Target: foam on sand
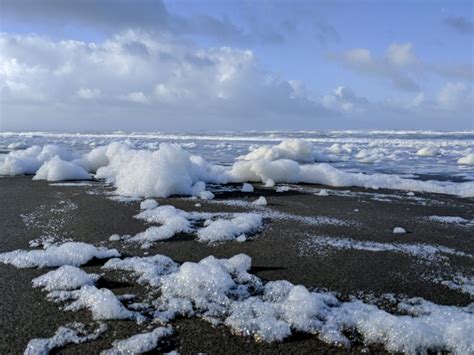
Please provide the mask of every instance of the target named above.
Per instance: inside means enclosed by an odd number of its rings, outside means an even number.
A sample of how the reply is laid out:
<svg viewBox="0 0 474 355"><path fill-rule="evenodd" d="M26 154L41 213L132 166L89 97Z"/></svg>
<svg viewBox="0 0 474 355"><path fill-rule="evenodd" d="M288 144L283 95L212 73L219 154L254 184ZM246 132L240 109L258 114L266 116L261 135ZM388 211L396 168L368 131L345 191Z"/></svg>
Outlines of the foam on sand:
<svg viewBox="0 0 474 355"><path fill-rule="evenodd" d="M97 170L97 178L104 178L116 186L118 194L137 197L167 197L171 195L192 195L193 185L200 181L211 182L215 180L210 170L212 170L208 163L201 157L192 156L178 145L164 143L160 144L159 149L153 152L144 150L132 150L124 145L113 143L108 146L106 154L109 164Z"/></svg>
<svg viewBox="0 0 474 355"><path fill-rule="evenodd" d="M113 348L106 350L101 353L103 355L111 355L134 354L139 354L151 351L158 348L160 340L171 335L173 332L173 328L163 327L159 327L152 330L154 331L138 334L126 339L112 341Z"/></svg>
<svg viewBox="0 0 474 355"><path fill-rule="evenodd" d="M303 254L313 251L315 252L324 253L329 249L347 249L361 250L375 252L393 252L406 254L429 261L434 261L445 258L445 255L453 255L471 258L474 258L474 256L467 253L443 246L418 243L385 243L369 241L361 241L348 238L338 238L326 236L322 236L308 235L306 239L301 243L300 249Z"/></svg>
<svg viewBox="0 0 474 355"><path fill-rule="evenodd" d="M469 307L440 306L418 298L405 300L399 303L397 309L405 315L391 314L375 306L355 299L345 302L338 300L333 294L324 292L312 292L300 285L294 285L287 281L264 282L257 277L248 273L251 267L251 258L244 254L240 254L228 259L220 259L210 256L197 263L187 261L178 267L164 271L161 267L153 277L146 277L153 283L156 293L160 295L156 302L155 320L162 322L167 322L178 316L197 316L216 324L226 324L235 334L251 336L264 341L281 341L295 332L315 333L323 342L351 346L350 334L361 334L364 344L382 344L388 351L399 352L451 351L457 353L465 353L474 351L474 341L470 335L474 330L474 316ZM153 275L144 270L142 264L136 276L145 281L140 275ZM150 267L155 268L154 262Z"/></svg>
<svg viewBox="0 0 474 355"><path fill-rule="evenodd" d="M24 150L12 151L6 156L2 165L0 165L0 174L7 175L12 175L35 174L40 167L46 162L56 156L65 161L69 161L79 156L68 150L55 145L48 144L42 147L38 146L33 146Z"/></svg>
<svg viewBox="0 0 474 355"><path fill-rule="evenodd" d="M140 209L144 210L151 209L158 207L158 203L156 200L152 199L146 199L140 203Z"/></svg>
<svg viewBox="0 0 474 355"><path fill-rule="evenodd" d="M424 181L407 178L394 174L370 174L347 172L325 163L318 164L313 163L315 155L311 143L299 140L287 140L275 146L260 147L241 157L230 167L208 163L203 157L192 155L176 144L162 143L156 151L130 149L128 145L115 142L105 147L99 147L81 157L59 147L48 145L43 147L35 146L22 151L14 151L5 156L4 162L0 166L0 174L15 175L36 173L38 178L53 180L68 179L90 179L86 171L93 172L97 169L96 178L102 178L115 185L117 194L125 196L145 198L152 197L167 197L171 195L193 195L205 199L212 199L214 195L205 189L206 183L247 183L251 182L300 183L320 184L339 187L354 186L375 189L383 188L401 190L449 194L464 197L474 197L474 182ZM462 164L470 164L470 155L461 160Z"/></svg>
<svg viewBox="0 0 474 355"><path fill-rule="evenodd" d="M87 309L91 311L93 320L108 320L131 319L142 319L143 316L125 308L118 298L109 289L103 288L99 289L94 286L86 285L77 290L73 291L65 291L53 292L49 295L52 299L61 300L73 300L73 302L65 306L63 310L70 311L77 311L83 309Z"/></svg>
<svg viewBox="0 0 474 355"><path fill-rule="evenodd" d="M212 243L236 239L238 237L244 236L249 233L252 233L258 230L262 227L262 218L260 215L253 213L245 213L231 219L219 219L210 221L208 225L198 230L197 235L199 241Z"/></svg>
<svg viewBox="0 0 474 355"><path fill-rule="evenodd" d="M85 170L81 167L72 163L63 160L58 156L56 156L51 159L43 164L38 170L32 180L62 181L67 180L90 180L91 178L90 174Z"/></svg>
<svg viewBox="0 0 474 355"><path fill-rule="evenodd" d="M178 233L189 233L197 235L198 241L210 243L225 242L223 241L233 240L237 237L242 235L254 233L260 229L263 223L260 215L253 213L215 213L187 212L168 205L146 210L134 217L152 223L157 223L161 226L151 226L146 230L132 237L128 237L124 240L128 242L134 242L142 244L142 248L149 248L153 243L171 238ZM195 222L204 220L204 227L198 229Z"/></svg>
<svg viewBox="0 0 474 355"><path fill-rule="evenodd" d="M91 333L87 333L85 330L85 325L81 323L76 322L74 323L59 327L53 336L49 338L40 338L32 339L28 344L24 352L24 355L46 355L54 349L70 344L80 344L98 339L100 335L106 332L107 328L106 324L100 324L100 326Z"/></svg>
<svg viewBox="0 0 474 355"><path fill-rule="evenodd" d="M430 216L428 217L430 221L439 222L439 223L448 224L452 224L462 226L474 226L474 219L471 220L467 219L457 216L439 216L433 215L435 216Z"/></svg>
<svg viewBox="0 0 474 355"><path fill-rule="evenodd" d="M94 258L102 259L121 256L116 249L108 249L101 247L96 247L90 244L79 242L67 242L58 246L53 245L44 250L32 250L28 251L22 250L17 250L0 254L0 262L6 264L10 264L18 268L49 267L54 267L68 265L79 266L85 264Z"/></svg>
<svg viewBox="0 0 474 355"><path fill-rule="evenodd" d="M159 286L160 282L162 276L177 271L179 267L178 264L168 257L163 255L153 255L155 256L143 257L131 257L122 259L114 258L109 260L104 264L103 269L108 270L119 270L132 272L137 277L139 284L149 284L152 286Z"/></svg>
<svg viewBox="0 0 474 355"><path fill-rule="evenodd" d="M75 266L65 265L55 270L51 271L32 280L33 287L38 287L48 291L59 290L73 290L81 287L85 285L92 285L99 279L99 275L93 274L88 274Z"/></svg>

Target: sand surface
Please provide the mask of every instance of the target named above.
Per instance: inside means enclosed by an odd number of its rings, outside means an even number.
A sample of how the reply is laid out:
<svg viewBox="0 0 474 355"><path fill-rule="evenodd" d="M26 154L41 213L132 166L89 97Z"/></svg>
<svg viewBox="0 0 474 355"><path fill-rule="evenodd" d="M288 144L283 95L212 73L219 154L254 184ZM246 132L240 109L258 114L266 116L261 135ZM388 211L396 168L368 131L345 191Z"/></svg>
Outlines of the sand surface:
<svg viewBox="0 0 474 355"><path fill-rule="evenodd" d="M355 295L367 299L389 293L410 297L421 297L439 304L464 306L473 301L469 295L433 282L426 275L455 270L472 277L474 268L473 259L453 256L449 257L449 271L443 263L424 263L415 257L402 253L331 249L322 253L307 245L309 239L320 236L386 243L414 243L435 244L474 254L474 228L429 221L428 216L459 216L468 219L474 219L474 204L472 200L433 194L416 194L413 198L400 191L352 189L331 189L329 196L317 196L321 186L304 186L282 193L256 185L255 193L232 191L216 192L216 201L199 201L203 207L195 208L195 200L179 198L158 199L159 205L168 204L188 211L231 212L249 211L252 207L230 206L217 201L240 200L250 202L261 196L266 196L269 204L263 210L287 215L285 219L266 218L264 230L245 243L228 242L212 246L197 242L191 235L181 234L147 249L148 255L164 254L178 261L197 261L209 255L227 258L239 253L245 253L252 257L253 267L251 272L266 280L286 280L312 288L336 292L342 299ZM28 242L45 234L119 249L124 256L143 255L144 250L137 247L123 247L120 242L111 242L107 239L113 234L135 234L145 230L149 225L132 217L139 212L139 202L124 203L112 200L106 195L111 189L98 182L92 182L90 186L54 186L44 181L31 181L31 177L0 178L0 252L29 248ZM63 312L54 304L45 300L45 293L31 287L31 280L47 271L43 269L17 269L12 266L0 264L1 292L0 305L0 354L22 353L30 338L51 337L58 327L75 320L88 324L92 323L89 311ZM232 335L226 327L213 327L207 322L196 319L183 319L173 322L176 332L162 351L176 350L182 353L200 352L215 353L290 353L345 352L349 350L325 345L314 336L297 334L281 344L256 343L253 339ZM126 338L144 329L131 321L108 321L109 331L96 341L78 346L66 346L57 353L97 353L109 347L113 339ZM139 295L144 291L119 272L112 272L100 280L99 287L107 287L118 295L128 293ZM339 219L346 224L309 224L304 222L301 216L325 216ZM93 261L83 268L88 272L101 273L100 267L103 262ZM404 227L409 233L400 235L391 233L396 226ZM367 350L364 346L355 344L353 351ZM371 347L373 351L382 349Z"/></svg>

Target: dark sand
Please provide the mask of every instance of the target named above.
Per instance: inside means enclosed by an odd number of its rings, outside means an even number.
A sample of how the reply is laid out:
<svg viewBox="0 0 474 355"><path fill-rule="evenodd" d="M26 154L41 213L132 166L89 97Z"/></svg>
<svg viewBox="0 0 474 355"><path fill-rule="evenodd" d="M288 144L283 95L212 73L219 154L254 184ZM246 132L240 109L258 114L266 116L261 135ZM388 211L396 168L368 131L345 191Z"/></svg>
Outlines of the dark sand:
<svg viewBox="0 0 474 355"><path fill-rule="evenodd" d="M318 196L308 192L318 186L299 186L309 191L305 193L293 191L278 194L271 189L259 188L254 193L224 192L216 194L216 199L241 199L252 201L261 195L266 196L269 204L266 208L302 216L320 216L335 217L356 224L343 226L333 225L309 225L293 220L266 220L264 230L246 243L229 242L213 246L197 242L190 236L182 234L148 249L149 255L164 254L178 261L197 261L209 255L227 258L239 253L245 253L252 257L254 274L266 280L284 279L313 288L334 291L343 299L351 295L366 297L390 293L411 297L421 297L439 304L464 306L472 301L468 295L431 282L426 276L444 269L443 263L427 264L405 254L348 250L332 250L323 256L308 250L301 252L300 245L308 238L305 233L388 243L395 242L437 244L474 254L474 229L427 221L426 217L432 215L474 218L474 200L431 194L415 194L421 201L406 197L405 192L368 190L352 188L349 196ZM128 247L124 250L121 243L107 241L111 234L134 234L145 230L148 225L132 217L139 212L139 202L126 203L109 200L103 193L110 190L97 182L91 187L51 186L48 182L31 181L31 177L0 178L0 252L29 248L28 242L45 234L50 234L119 249L124 255L143 255L143 249ZM0 299L0 354L22 353L30 338L51 337L58 327L72 321L94 324L88 311L63 312L54 304L45 300L45 293L31 287L31 279L49 271L44 269L17 269L12 266L0 264L0 279L2 283L2 295ZM176 333L160 351L176 350L182 353L202 352L213 353L288 353L345 352L349 350L327 345L317 340L316 336L298 334L282 343L257 343L253 339L233 335L224 327L214 327L200 319L184 319L173 322ZM109 330L98 340L90 343L63 347L57 353L97 353L109 347L114 339L126 338L145 329L130 321L108 321ZM110 288L117 295L131 293L140 296L144 291L123 274L107 273L98 286ZM468 258L449 256L450 267L468 276L473 276L474 262ZM191 199L170 198L159 200L160 204L170 204L185 210L197 210ZM246 211L241 207L233 207L199 200L202 205L201 211ZM93 261L83 268L88 272L101 273L100 262ZM378 347L367 348L357 344L350 350L358 352L363 350L380 351ZM395 235L391 232L398 225L408 230L409 234Z"/></svg>

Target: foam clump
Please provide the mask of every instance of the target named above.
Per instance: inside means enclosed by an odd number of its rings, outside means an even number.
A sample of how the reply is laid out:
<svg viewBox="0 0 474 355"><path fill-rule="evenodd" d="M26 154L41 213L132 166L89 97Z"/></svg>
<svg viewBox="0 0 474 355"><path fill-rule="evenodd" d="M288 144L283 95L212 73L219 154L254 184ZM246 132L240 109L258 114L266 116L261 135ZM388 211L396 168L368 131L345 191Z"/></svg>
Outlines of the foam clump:
<svg viewBox="0 0 474 355"><path fill-rule="evenodd" d="M58 246L53 245L44 250L32 250L28 251L22 250L17 250L0 254L0 262L6 264L10 264L18 268L49 267L56 267L66 265L79 266L85 264L94 258L102 259L121 256L116 249L108 249L101 247L98 248L90 244L79 242L67 242Z"/></svg>
<svg viewBox="0 0 474 355"><path fill-rule="evenodd" d="M77 311L81 309L89 309L91 312L94 320L134 319L141 318L136 313L126 309L115 295L110 290L105 288L99 289L94 286L86 285L75 291L69 291L68 298L74 300L73 302L65 306L63 310L72 311Z"/></svg>
<svg viewBox="0 0 474 355"><path fill-rule="evenodd" d="M266 187L270 187L270 188L275 186L275 181L271 179L270 179L266 180L266 181L264 185Z"/></svg>
<svg viewBox="0 0 474 355"><path fill-rule="evenodd" d="M79 159L72 161L76 164L82 167L86 170L90 172L96 172L100 167L105 166L109 164L109 160L106 154L108 146L102 146L93 149L88 153L83 155L83 157Z"/></svg>
<svg viewBox="0 0 474 355"><path fill-rule="evenodd" d="M249 193L254 192L254 188L251 184L247 183L244 183L241 189L241 192Z"/></svg>
<svg viewBox="0 0 474 355"><path fill-rule="evenodd" d="M71 161L79 156L68 150L55 145L46 145L42 147L35 146L22 150L13 151L6 155L5 159L2 165L0 165L0 174L5 175L14 175L35 174L40 167L46 162L56 156L65 161Z"/></svg>
<svg viewBox="0 0 474 355"><path fill-rule="evenodd" d="M106 350L101 353L103 355L111 355L134 354L139 354L151 351L158 348L160 340L173 334L173 329L166 327L157 327L153 331L140 334L133 335L132 337L126 339L118 340L113 341L111 349Z"/></svg>
<svg viewBox="0 0 474 355"><path fill-rule="evenodd" d="M65 265L55 270L51 271L32 280L33 287L42 288L47 291L60 290L73 290L81 287L85 285L92 285L99 279L99 275L93 274L88 274L75 266Z"/></svg>
<svg viewBox="0 0 474 355"><path fill-rule="evenodd" d="M395 227L393 230L393 234L406 234L407 232L404 228L400 227Z"/></svg>
<svg viewBox="0 0 474 355"><path fill-rule="evenodd" d="M38 170L32 180L62 181L67 180L90 180L91 178L90 174L85 170L81 167L70 162L62 160L59 156L56 156L51 159L43 164Z"/></svg>
<svg viewBox="0 0 474 355"><path fill-rule="evenodd" d="M18 150L25 149L29 147L29 145L23 142L16 142L8 145L7 148L11 150Z"/></svg>
<svg viewBox="0 0 474 355"><path fill-rule="evenodd" d="M472 153L458 159L457 163L461 165L474 165L474 153Z"/></svg>
<svg viewBox="0 0 474 355"><path fill-rule="evenodd" d="M212 221L206 226L203 228L199 229L197 233L199 241L213 243L222 241L233 240L236 238L246 234L251 233L261 228L263 222L261 216L253 213L246 213L228 220L226 219L219 219Z"/></svg>
<svg viewBox="0 0 474 355"><path fill-rule="evenodd" d="M264 196L260 196L258 199L252 202L253 204L261 206L267 205L267 201L265 197Z"/></svg>
<svg viewBox="0 0 474 355"><path fill-rule="evenodd" d="M438 151L436 149L429 147L423 147L416 152L416 155L419 156L432 157L438 155Z"/></svg>
<svg viewBox="0 0 474 355"><path fill-rule="evenodd" d="M134 217L145 220L150 223L158 223L162 226L153 226L149 228L144 232L140 233L129 239L130 241L144 243L147 245L154 242L168 239L172 237L177 233L182 232L191 232L191 224L189 220L189 214L186 212L169 205L164 206L160 206L156 208L146 210Z"/></svg>
<svg viewBox="0 0 474 355"><path fill-rule="evenodd" d="M152 199L146 199L140 203L140 209L144 210L153 209L157 207L158 207L158 203L156 200Z"/></svg>
<svg viewBox="0 0 474 355"><path fill-rule="evenodd" d="M122 144L112 143L107 148L106 154L109 164L98 169L96 176L100 178L104 178L116 186L118 194L135 197L167 197L171 195L193 195L193 185L199 181L214 181L213 175L210 171L209 164L201 157L192 156L178 145L174 144L162 143L157 151L133 150Z"/></svg>
<svg viewBox="0 0 474 355"><path fill-rule="evenodd" d="M298 139L294 139L292 140L285 140L275 146L262 146L254 149L246 155L238 157L242 160L255 160L264 159L272 161L282 159L289 159L300 162L309 163L314 161L313 146L310 142Z"/></svg>

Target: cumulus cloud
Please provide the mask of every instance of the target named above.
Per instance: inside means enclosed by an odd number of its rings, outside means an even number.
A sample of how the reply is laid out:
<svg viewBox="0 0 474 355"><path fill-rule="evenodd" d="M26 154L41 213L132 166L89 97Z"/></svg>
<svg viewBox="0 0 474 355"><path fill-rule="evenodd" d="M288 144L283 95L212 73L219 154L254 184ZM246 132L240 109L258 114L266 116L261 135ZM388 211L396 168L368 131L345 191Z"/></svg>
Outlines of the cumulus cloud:
<svg viewBox="0 0 474 355"><path fill-rule="evenodd" d="M434 75L451 80L460 80L469 81L474 79L474 67L470 64L450 64L428 63L420 59L414 52L414 47L412 43L408 42L404 43L393 43L389 45L384 55L380 56L375 56L369 49L363 48L359 48L351 49L342 53L333 54L328 57L341 64L345 67L361 75L373 77L388 81L396 88L406 91L420 91L419 79L428 75Z"/></svg>
<svg viewBox="0 0 474 355"><path fill-rule="evenodd" d="M76 93L79 98L87 100L95 99L100 97L101 92L99 89L81 88L79 89L78 89Z"/></svg>
<svg viewBox="0 0 474 355"><path fill-rule="evenodd" d="M357 96L354 91L350 88L344 86L340 86L334 90L332 94L326 95L322 97L322 103L326 108L350 113L361 113L365 111L369 103L367 99L363 97Z"/></svg>
<svg viewBox="0 0 474 355"><path fill-rule="evenodd" d="M241 128L245 122L252 122L252 128L259 124L268 128L268 119L273 120L277 127L283 127L288 116L294 117L292 125L302 120L314 119L332 114L317 100L312 98L292 81L288 81L262 68L251 51L226 47L216 48L201 48L175 37L132 31L128 31L100 43L91 43L75 41L54 41L34 35L25 36L2 34L0 38L0 85L2 92L2 110L5 114L4 124L25 120L33 114L48 117L70 117L69 122L64 121L64 127L69 129L81 115L81 121L90 119L93 124L107 126L106 121L114 117L115 123L124 122L134 116L133 125L137 125L142 120L142 127L175 129L186 126L196 129L211 124L218 128ZM44 103L38 112L37 104L40 99ZM85 100L89 102L87 106L82 105ZM237 126L235 119L241 120ZM103 121L96 121L103 116Z"/></svg>
<svg viewBox="0 0 474 355"><path fill-rule="evenodd" d="M472 88L470 90L467 85L458 81L457 83L448 83L442 88L438 94L437 98L437 102L441 108L458 110L470 106L471 112L474 116L474 98Z"/></svg>
<svg viewBox="0 0 474 355"><path fill-rule="evenodd" d="M363 48L358 48L352 49L340 54L333 55L330 57L340 63L347 68L361 74L388 80L396 87L408 91L419 91L419 86L413 77L413 73L406 72L406 67L408 63L416 62L416 58L412 51L412 43L392 43L389 47L385 56L381 57L374 57L369 49Z"/></svg>

